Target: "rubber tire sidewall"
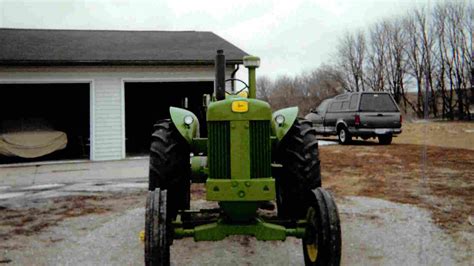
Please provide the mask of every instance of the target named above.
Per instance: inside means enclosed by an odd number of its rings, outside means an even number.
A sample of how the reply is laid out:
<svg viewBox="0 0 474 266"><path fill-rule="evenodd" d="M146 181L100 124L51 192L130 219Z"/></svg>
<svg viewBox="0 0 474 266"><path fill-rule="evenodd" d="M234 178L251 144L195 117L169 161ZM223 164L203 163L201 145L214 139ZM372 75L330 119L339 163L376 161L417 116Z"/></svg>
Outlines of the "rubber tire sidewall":
<svg viewBox="0 0 474 266"><path fill-rule="evenodd" d="M287 134L279 144L274 155L274 160L284 166L282 168L275 177L277 190L277 199L278 217L286 219L304 219L309 202L307 198L308 192L317 187L321 187L321 175L319 153L316 134L316 130L312 127L312 123L299 117L295 123ZM301 169L310 169L306 172Z"/></svg>
<svg viewBox="0 0 474 266"><path fill-rule="evenodd" d="M158 121L155 125L155 129L152 135L150 151L149 184L149 190L153 190L157 188L166 189L168 192L168 201L169 215L173 220L176 216L179 209L189 209L190 205L190 177L191 173L190 164L190 149L189 145L186 141L179 133L177 129L169 119Z"/></svg>
<svg viewBox="0 0 474 266"><path fill-rule="evenodd" d="M162 191L158 188L153 191L148 191L145 214L145 265L150 266L170 266L170 249L172 233L171 232L171 224L168 216L167 215L167 190Z"/></svg>
<svg viewBox="0 0 474 266"><path fill-rule="evenodd" d="M302 242L305 265L340 265L342 245L341 236L340 218L339 217L337 206L331 194L327 191L321 188L317 188L312 191L313 195L313 200L310 207L314 209L316 221L315 222L316 226L315 230L318 244L318 256L315 262L311 262L308 256L306 248L306 239L310 236L304 235ZM311 230L307 229L307 233ZM308 221L309 224L312 221Z"/></svg>
<svg viewBox="0 0 474 266"><path fill-rule="evenodd" d="M343 126L340 126L337 132L338 136L338 140L340 144L345 145L350 144L352 140L352 137L347 128L348 127ZM345 135L345 139L343 142L340 137L340 132L343 131L344 131Z"/></svg>

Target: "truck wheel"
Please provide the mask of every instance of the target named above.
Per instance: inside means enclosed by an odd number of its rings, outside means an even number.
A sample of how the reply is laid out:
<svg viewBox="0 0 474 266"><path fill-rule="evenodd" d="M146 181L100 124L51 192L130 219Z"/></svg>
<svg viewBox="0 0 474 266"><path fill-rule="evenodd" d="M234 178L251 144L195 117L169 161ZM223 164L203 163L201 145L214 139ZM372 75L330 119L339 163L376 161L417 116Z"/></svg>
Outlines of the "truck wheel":
<svg viewBox="0 0 474 266"><path fill-rule="evenodd" d="M341 235L340 222L336 204L330 193L320 187L311 191L312 197L311 203L307 213L307 225L305 235L302 240L303 244L303 250L305 265L340 265L341 255Z"/></svg>
<svg viewBox="0 0 474 266"><path fill-rule="evenodd" d="M188 209L190 202L190 148L187 142L179 133L177 129L170 120L161 120L154 125L154 131L151 138L150 158L149 167L149 190L154 191L156 188L167 189L168 191L169 215L174 219L179 209Z"/></svg>
<svg viewBox="0 0 474 266"><path fill-rule="evenodd" d="M145 265L150 266L166 266L170 265L170 252L171 236L169 218L167 215L167 191L158 188L153 191L149 191L146 203L145 222Z"/></svg>
<svg viewBox="0 0 474 266"><path fill-rule="evenodd" d="M282 218L299 219L304 217L309 203L306 196L310 190L321 186L320 162L318 148L318 141L316 135L316 130L312 127L311 122L301 119L297 119L287 134L280 143L276 151L275 160L283 166L276 176L278 215Z"/></svg>
<svg viewBox="0 0 474 266"><path fill-rule="evenodd" d="M379 135L378 137L379 143L383 145L387 145L391 144L393 136L391 134L387 134L385 135Z"/></svg>
<svg viewBox="0 0 474 266"><path fill-rule="evenodd" d="M350 133L345 126L340 126L338 129L338 137L339 143L344 145L348 144L352 141L352 137Z"/></svg>

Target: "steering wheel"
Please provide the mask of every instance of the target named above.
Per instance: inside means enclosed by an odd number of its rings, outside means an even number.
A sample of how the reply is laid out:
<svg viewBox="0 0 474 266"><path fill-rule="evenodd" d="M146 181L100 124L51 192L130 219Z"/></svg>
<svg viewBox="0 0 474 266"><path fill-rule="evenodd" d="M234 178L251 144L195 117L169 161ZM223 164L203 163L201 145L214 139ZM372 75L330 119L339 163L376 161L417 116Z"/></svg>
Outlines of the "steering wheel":
<svg viewBox="0 0 474 266"><path fill-rule="evenodd" d="M240 83L244 84L244 87L238 91L236 92L230 92L226 90L225 92L230 95L237 95L244 90L248 88L249 88L248 84L241 80L236 78L231 78L226 80L225 81L225 82L236 81L240 82Z"/></svg>

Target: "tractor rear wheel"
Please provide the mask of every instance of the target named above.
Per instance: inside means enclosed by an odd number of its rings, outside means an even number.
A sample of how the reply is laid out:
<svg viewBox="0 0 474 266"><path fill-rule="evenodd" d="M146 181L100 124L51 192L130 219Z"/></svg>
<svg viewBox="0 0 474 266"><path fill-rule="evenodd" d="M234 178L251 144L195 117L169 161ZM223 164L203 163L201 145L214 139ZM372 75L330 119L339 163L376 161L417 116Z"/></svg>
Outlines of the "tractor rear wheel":
<svg viewBox="0 0 474 266"><path fill-rule="evenodd" d="M320 162L318 148L318 142L315 129L312 126L311 122L298 118L290 129L277 148L275 160L283 166L281 170L277 172L276 180L277 192L277 201L278 217L288 219L300 219L305 217L309 202L306 196L310 190L321 186Z"/></svg>
<svg viewBox="0 0 474 266"><path fill-rule="evenodd" d="M170 120L161 120L154 125L154 130L152 137L150 152L149 175L149 190L153 191L157 188L168 190L169 216L174 219L179 209L188 209L190 202L190 149L189 145L186 141L179 133L177 129Z"/></svg>
<svg viewBox="0 0 474 266"><path fill-rule="evenodd" d="M158 188L153 191L149 191L146 203L145 222L145 265L150 266L166 266L170 265L170 248L171 242L170 221L167 212L167 191Z"/></svg>
<svg viewBox="0 0 474 266"><path fill-rule="evenodd" d="M341 255L341 235L340 222L336 204L330 193L320 187L311 191L312 197L311 203L307 213L307 226L303 240L303 249L305 265L340 265Z"/></svg>

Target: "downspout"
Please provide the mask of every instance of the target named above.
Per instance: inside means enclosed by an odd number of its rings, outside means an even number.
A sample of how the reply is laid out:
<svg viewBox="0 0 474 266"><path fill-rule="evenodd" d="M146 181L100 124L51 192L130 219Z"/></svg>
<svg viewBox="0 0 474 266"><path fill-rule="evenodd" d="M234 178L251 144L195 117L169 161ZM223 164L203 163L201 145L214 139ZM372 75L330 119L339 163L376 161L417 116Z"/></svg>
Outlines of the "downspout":
<svg viewBox="0 0 474 266"><path fill-rule="evenodd" d="M236 67L232 73L231 72L231 77L229 78L234 79L235 77L235 75L238 70L239 70L239 66L241 65L237 64L237 69ZM232 92L235 92L235 82L233 81L232 80L231 85Z"/></svg>

